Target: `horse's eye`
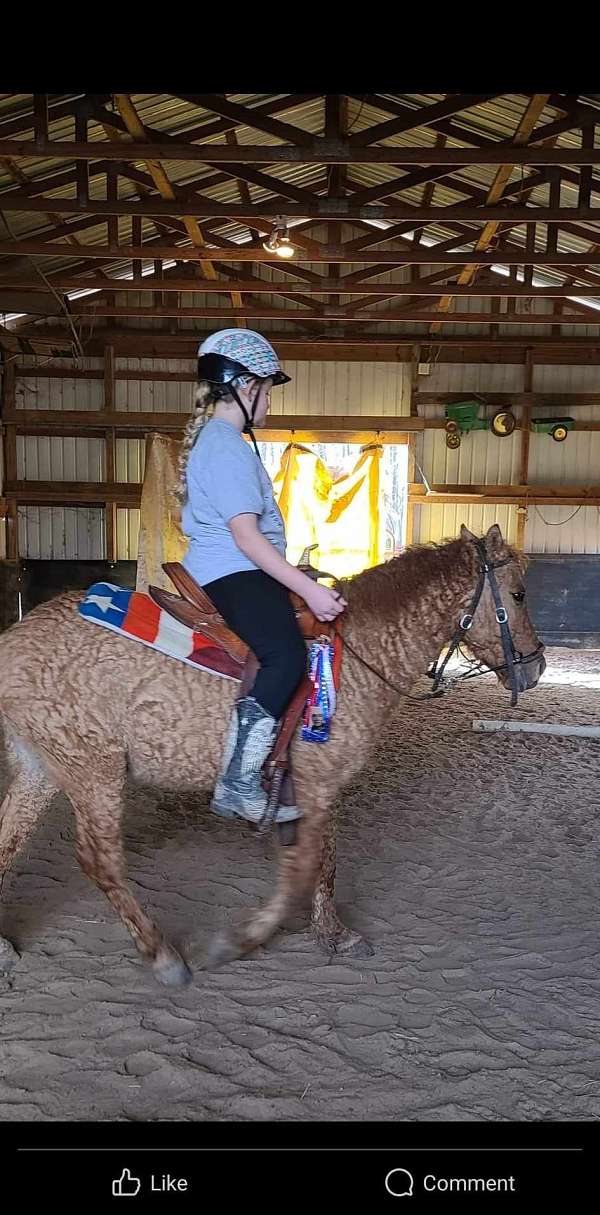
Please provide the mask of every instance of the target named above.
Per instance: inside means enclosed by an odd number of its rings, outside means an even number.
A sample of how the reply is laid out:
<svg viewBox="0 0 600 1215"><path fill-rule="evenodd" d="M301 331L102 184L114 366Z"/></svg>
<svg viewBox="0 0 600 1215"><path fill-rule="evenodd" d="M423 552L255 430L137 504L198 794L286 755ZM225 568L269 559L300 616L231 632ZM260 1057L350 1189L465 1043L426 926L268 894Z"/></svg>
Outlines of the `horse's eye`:
<svg viewBox="0 0 600 1215"><path fill-rule="evenodd" d="M525 591L523 590L521 591L512 593L512 597L517 604L522 604L525 599Z"/></svg>

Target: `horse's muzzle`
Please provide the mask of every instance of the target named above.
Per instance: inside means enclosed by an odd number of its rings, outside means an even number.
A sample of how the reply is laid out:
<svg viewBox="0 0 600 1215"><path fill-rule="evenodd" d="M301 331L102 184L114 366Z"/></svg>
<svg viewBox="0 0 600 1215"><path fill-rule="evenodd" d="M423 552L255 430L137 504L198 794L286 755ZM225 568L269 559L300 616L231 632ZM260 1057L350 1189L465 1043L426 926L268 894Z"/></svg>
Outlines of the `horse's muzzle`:
<svg viewBox="0 0 600 1215"><path fill-rule="evenodd" d="M539 654L533 660L516 663L514 669L518 692L522 693L536 687L546 668L546 663L542 649ZM500 681L504 687L509 689L511 685L508 673L505 669L499 676Z"/></svg>

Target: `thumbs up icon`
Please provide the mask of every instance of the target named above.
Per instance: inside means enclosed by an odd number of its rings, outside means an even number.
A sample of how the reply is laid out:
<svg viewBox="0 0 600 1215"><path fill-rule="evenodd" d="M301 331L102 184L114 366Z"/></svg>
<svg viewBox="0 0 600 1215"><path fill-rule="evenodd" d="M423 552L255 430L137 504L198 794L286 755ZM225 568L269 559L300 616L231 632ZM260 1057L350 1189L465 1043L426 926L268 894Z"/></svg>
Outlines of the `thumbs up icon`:
<svg viewBox="0 0 600 1215"><path fill-rule="evenodd" d="M124 1168L121 1177L112 1181L112 1192L113 1196L136 1196L139 1192L141 1187L141 1183L139 1178L132 1176L128 1168Z"/></svg>

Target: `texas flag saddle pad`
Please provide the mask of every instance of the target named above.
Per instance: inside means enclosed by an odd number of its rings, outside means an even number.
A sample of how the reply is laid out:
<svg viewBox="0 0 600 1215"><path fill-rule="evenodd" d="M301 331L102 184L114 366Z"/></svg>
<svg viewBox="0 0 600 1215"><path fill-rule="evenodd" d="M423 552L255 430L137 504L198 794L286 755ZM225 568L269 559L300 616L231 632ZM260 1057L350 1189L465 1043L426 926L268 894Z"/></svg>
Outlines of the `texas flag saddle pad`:
<svg viewBox="0 0 600 1215"><path fill-rule="evenodd" d="M214 645L214 642L176 620L156 604L148 595L104 582L97 582L90 587L78 610L85 619L159 651L164 654L223 678L240 680L240 667L225 651Z"/></svg>

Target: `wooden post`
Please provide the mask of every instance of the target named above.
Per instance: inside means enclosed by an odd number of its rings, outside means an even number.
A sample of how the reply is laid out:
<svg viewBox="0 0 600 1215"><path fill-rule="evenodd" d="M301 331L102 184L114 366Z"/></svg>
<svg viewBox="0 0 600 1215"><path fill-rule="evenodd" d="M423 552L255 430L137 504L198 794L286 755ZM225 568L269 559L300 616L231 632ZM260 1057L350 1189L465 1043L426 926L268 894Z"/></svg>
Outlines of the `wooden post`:
<svg viewBox="0 0 600 1215"><path fill-rule="evenodd" d="M141 216L134 214L131 218L131 229L132 243L134 247L139 247L142 243L142 223ZM133 259L133 279L141 282L142 278L142 263L141 259Z"/></svg>
<svg viewBox="0 0 600 1215"><path fill-rule="evenodd" d="M118 166L109 164L107 168L106 179L106 197L108 202L116 202L118 197ZM109 215L107 218L107 240L108 246L114 249L118 246L119 240L118 215Z"/></svg>
<svg viewBox="0 0 600 1215"><path fill-rule="evenodd" d="M418 408L416 400L416 394L418 383L418 367L421 355L421 345L415 345L412 352L411 371L410 406L410 416L418 416ZM407 503L406 526L406 547L414 543L414 503L409 494ZM416 436L411 433L408 439L408 482L409 486L413 484L415 479L415 454Z"/></svg>
<svg viewBox="0 0 600 1215"><path fill-rule="evenodd" d="M3 429L4 463L4 474L7 485L17 480L17 451L16 428L15 424L6 423ZM18 518L16 497L7 494L6 541L6 555L9 560L18 560ZM15 406L15 365L13 360L5 363L3 369L3 383L2 388L3 414L13 413Z"/></svg>
<svg viewBox="0 0 600 1215"><path fill-rule="evenodd" d="M532 405L523 405L522 414L522 422L519 483L525 486L528 482ZM523 551L527 518L527 505L526 500L519 505L525 509L519 510L517 517L517 547ZM524 392L533 393L533 376L534 358L532 349L527 349L526 354L524 373Z"/></svg>
<svg viewBox="0 0 600 1215"><path fill-rule="evenodd" d="M553 209L560 207L561 189L561 176L559 168L551 170L549 200L550 207ZM556 224L547 224L546 252L550 254L557 251L558 227Z"/></svg>
<svg viewBox="0 0 600 1215"><path fill-rule="evenodd" d="M159 280L163 278L163 264L162 259L154 259L154 277ZM154 307L163 307L165 300L165 294L161 291L155 291L153 294L153 301Z"/></svg>
<svg viewBox="0 0 600 1215"><path fill-rule="evenodd" d="M115 368L114 347L110 345L105 347L104 356L104 411L114 411L115 389ZM117 501L105 501L106 543L106 560L114 563L117 559ZM114 486L116 478L116 429L112 427L105 431L106 471L106 482Z"/></svg>
<svg viewBox="0 0 600 1215"><path fill-rule="evenodd" d="M81 205L85 205L89 198L89 162L78 160L76 166L77 202ZM87 142L88 119L85 115L77 113L75 119L75 134L77 142Z"/></svg>
<svg viewBox="0 0 600 1215"><path fill-rule="evenodd" d="M48 121L48 94L33 94L34 130L34 139L36 143L47 143L49 138Z"/></svg>
<svg viewBox="0 0 600 1215"><path fill-rule="evenodd" d="M535 254L536 234L537 225L533 223L526 226L526 237L525 246L527 257L531 257ZM525 286L532 286L533 274L533 264L529 261L524 267L524 282Z"/></svg>

